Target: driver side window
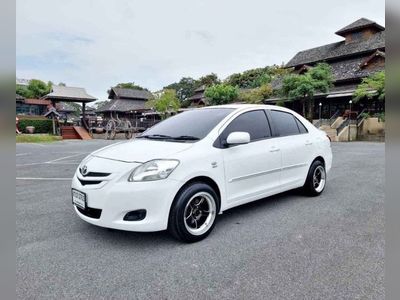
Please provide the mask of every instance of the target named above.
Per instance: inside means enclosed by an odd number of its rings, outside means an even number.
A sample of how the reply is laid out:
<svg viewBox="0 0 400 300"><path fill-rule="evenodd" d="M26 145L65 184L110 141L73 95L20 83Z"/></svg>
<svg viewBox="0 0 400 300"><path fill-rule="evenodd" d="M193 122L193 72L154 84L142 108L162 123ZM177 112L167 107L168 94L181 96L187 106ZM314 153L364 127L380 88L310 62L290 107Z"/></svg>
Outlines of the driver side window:
<svg viewBox="0 0 400 300"><path fill-rule="evenodd" d="M230 133L238 131L244 132L248 132L250 135L250 142L255 141L271 137L271 132L270 128L265 112L262 110L258 110L254 111L246 112L237 117L226 127L221 135L221 142L225 143L227 138Z"/></svg>

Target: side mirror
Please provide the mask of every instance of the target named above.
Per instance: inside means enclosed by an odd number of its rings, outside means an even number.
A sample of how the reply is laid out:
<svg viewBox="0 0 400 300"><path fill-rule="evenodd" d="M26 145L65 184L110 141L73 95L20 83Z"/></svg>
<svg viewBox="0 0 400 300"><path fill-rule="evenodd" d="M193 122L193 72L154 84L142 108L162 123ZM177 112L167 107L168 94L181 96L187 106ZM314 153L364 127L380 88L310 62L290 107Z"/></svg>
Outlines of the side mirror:
<svg viewBox="0 0 400 300"><path fill-rule="evenodd" d="M246 144L250 142L250 134L247 132L241 132L237 131L239 132L233 132L229 134L226 141L227 145L233 145Z"/></svg>

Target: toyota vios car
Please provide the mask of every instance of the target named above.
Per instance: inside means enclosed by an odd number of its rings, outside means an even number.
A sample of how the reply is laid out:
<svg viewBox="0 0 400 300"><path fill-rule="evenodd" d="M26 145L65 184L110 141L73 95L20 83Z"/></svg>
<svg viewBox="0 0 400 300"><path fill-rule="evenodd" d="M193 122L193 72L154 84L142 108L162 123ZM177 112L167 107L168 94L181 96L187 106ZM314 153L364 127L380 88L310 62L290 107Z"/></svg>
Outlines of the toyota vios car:
<svg viewBox="0 0 400 300"><path fill-rule="evenodd" d="M108 146L92 153L81 162L72 180L72 201L76 212L81 219L98 226L123 230L144 232L168 229L177 238L186 242L194 242L205 238L213 229L217 215L230 208L288 190L302 187L309 196L316 196L323 192L332 162L330 140L326 135L297 113L283 107L264 105L242 105L238 104L202 108L187 111L171 117L149 129L133 140Z"/></svg>

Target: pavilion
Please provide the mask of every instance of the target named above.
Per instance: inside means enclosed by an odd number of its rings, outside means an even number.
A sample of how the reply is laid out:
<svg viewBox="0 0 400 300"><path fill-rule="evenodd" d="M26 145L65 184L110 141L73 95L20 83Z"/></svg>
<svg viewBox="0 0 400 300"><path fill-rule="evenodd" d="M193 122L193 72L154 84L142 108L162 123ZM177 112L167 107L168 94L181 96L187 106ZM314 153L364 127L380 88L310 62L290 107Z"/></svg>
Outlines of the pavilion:
<svg viewBox="0 0 400 300"><path fill-rule="evenodd" d="M86 104L98 99L88 94L84 88L54 85L51 89L51 92L42 98L52 101L51 102L54 108L57 102L66 102L64 103L73 102L78 102L82 103L82 125L86 130L90 129L86 120Z"/></svg>

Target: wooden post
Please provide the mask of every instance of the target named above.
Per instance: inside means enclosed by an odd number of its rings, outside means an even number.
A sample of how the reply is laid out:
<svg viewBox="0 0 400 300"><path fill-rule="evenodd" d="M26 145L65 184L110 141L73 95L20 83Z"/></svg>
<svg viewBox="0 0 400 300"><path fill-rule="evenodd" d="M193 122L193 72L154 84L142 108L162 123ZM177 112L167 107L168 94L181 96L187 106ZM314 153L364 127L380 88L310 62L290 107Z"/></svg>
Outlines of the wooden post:
<svg viewBox="0 0 400 300"><path fill-rule="evenodd" d="M82 123L84 128L88 130L88 127L86 123L86 113L85 115L86 107L86 103L84 102L82 102Z"/></svg>
<svg viewBox="0 0 400 300"><path fill-rule="evenodd" d="M52 113L52 121L53 131L53 135L56 135L55 120L54 119L55 115L56 114Z"/></svg>

